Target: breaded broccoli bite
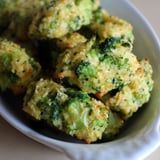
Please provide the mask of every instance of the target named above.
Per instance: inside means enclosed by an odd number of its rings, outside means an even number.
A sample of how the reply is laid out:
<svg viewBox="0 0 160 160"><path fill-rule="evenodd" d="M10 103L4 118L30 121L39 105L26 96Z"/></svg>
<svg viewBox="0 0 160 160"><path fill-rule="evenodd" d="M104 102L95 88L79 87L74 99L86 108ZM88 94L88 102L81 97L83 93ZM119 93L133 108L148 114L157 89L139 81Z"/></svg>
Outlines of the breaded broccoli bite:
<svg viewBox="0 0 160 160"><path fill-rule="evenodd" d="M133 30L132 25L127 22L124 20L114 16L110 16L107 12L99 7L98 9L94 11L93 15L93 19L90 25L89 26L90 29L99 36L100 40L104 40L107 38L114 37L119 38L123 41L123 45L132 48L134 39Z"/></svg>
<svg viewBox="0 0 160 160"><path fill-rule="evenodd" d="M31 81L32 81L36 78L40 71L40 65L32 58L28 56L25 50L18 45L14 43L4 39L0 39L0 89L3 90L10 89L16 94L23 92Z"/></svg>
<svg viewBox="0 0 160 160"><path fill-rule="evenodd" d="M103 138L107 140L111 140L112 139L118 134L120 129L121 129L124 124L124 120L120 117L118 113L114 112L113 113L110 109L109 111L108 118L108 124L103 134Z"/></svg>
<svg viewBox="0 0 160 160"><path fill-rule="evenodd" d="M46 80L42 79L35 83L30 86L25 97L24 104L24 111L31 115L33 117L38 120L45 120L48 124L57 128L62 131L63 131L72 136L74 136L81 140L83 140L88 143L90 143L102 138L102 134L107 126L108 112L108 108L102 103L90 97L87 93L80 91L74 89L66 88L56 83L51 80Z"/></svg>
<svg viewBox="0 0 160 160"><path fill-rule="evenodd" d="M41 10L41 8L46 6L52 1L50 0L20 0L12 1L10 0L11 5L12 3L16 5L14 5L14 10L12 12L12 17L9 24L8 28L5 31L4 35L7 37L16 38L20 40L28 40L28 36L29 26L31 23L34 15Z"/></svg>
<svg viewBox="0 0 160 160"><path fill-rule="evenodd" d="M42 61L45 62L43 66L42 67L44 66L51 69L52 75L53 73L53 69L54 71L57 63L57 60L60 54L64 52L66 49L70 49L82 44L86 42L87 40L84 36L77 32L72 32L60 38L51 40L45 40L40 42L42 43L39 43L40 53L42 56L42 57L39 56ZM47 54L44 54L45 53ZM45 64L46 63L48 64Z"/></svg>
<svg viewBox="0 0 160 160"><path fill-rule="evenodd" d="M142 60L140 63L141 65L139 69L137 71L134 78L133 79L129 85L124 86L122 90L119 92L107 102L107 105L113 110L122 114L124 119L126 119L132 116L134 112L136 112L144 103L148 102L150 97L153 86L152 73L152 68L148 61L146 60Z"/></svg>
<svg viewBox="0 0 160 160"><path fill-rule="evenodd" d="M63 81L63 79L68 81L69 83L77 86L84 91L88 93L96 94L97 97L101 97L110 91L117 88L121 88L132 80L134 74L139 66L139 63L135 55L131 53L129 49L120 45L119 44L119 40L115 38L109 38L99 45L92 38L92 40L72 49L65 51L59 58L58 63L56 68L55 77Z"/></svg>
<svg viewBox="0 0 160 160"><path fill-rule="evenodd" d="M56 1L52 1L48 7L44 7L43 11L40 11L34 18L30 27L29 31L29 35L32 37L39 39L48 39L59 38L71 32L79 30L83 25L88 25L90 22L92 18L93 3L92 0L54 0Z"/></svg>
<svg viewBox="0 0 160 160"><path fill-rule="evenodd" d="M43 62L40 64L45 64L41 66L43 67L44 65L44 68L48 68L52 74L53 76L53 70L54 72L57 62L57 60L60 54L64 52L66 49L70 49L82 44L86 42L87 40L84 36L77 32L72 32L62 37L57 39L49 40L42 41L40 45L40 50L41 50L39 55L41 54L41 57L39 56L41 60ZM45 52L46 54L43 53ZM42 48L42 51L41 49Z"/></svg>

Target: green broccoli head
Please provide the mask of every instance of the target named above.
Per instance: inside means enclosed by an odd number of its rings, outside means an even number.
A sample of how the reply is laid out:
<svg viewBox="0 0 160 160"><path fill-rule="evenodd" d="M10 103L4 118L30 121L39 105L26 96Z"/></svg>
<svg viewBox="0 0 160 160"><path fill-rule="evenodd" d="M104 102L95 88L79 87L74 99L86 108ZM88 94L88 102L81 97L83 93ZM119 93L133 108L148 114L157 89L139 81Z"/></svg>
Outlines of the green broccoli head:
<svg viewBox="0 0 160 160"><path fill-rule="evenodd" d="M79 88L88 93L96 94L99 98L110 91L117 88L121 88L130 82L138 67L139 67L139 63L135 55L131 53L129 49L118 44L120 39L114 38L110 38L100 44L92 40L88 42L82 44L70 50L66 50L60 57L58 60L58 64L56 68L56 77L62 80L64 79L70 82L68 84L73 84L78 86Z"/></svg>
<svg viewBox="0 0 160 160"><path fill-rule="evenodd" d="M86 93L82 91L79 91L75 89L66 88L56 83L51 80L44 80L42 79L33 85L31 85L27 92L24 103L24 111L25 111L36 119L39 120L45 120L48 124L57 128L62 131L63 131L72 136L74 136L81 140L83 140L90 143L102 138L102 134L105 129L107 125L108 112L108 108L104 106L103 103L92 98Z"/></svg>
<svg viewBox="0 0 160 160"><path fill-rule="evenodd" d="M30 27L29 33L31 37L34 37L38 39L57 38L59 38L67 34L80 29L81 27L90 23L92 16L92 12L93 4L92 0L84 0L78 1L68 0L60 1L56 0L55 2L48 7L44 7L44 10L39 12L35 17Z"/></svg>
<svg viewBox="0 0 160 160"><path fill-rule="evenodd" d="M40 71L40 67L39 63L34 60L34 59L27 55L26 51L18 45L14 43L4 39L1 39L0 42L0 86L1 90L11 89L14 93L20 93L24 91L30 82L36 78Z"/></svg>

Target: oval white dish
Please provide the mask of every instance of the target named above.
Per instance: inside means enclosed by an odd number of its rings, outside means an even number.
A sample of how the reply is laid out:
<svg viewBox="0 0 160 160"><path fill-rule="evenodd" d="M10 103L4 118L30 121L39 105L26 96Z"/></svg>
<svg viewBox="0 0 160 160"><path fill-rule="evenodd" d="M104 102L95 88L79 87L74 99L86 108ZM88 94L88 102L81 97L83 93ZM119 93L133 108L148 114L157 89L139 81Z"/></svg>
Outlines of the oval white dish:
<svg viewBox="0 0 160 160"><path fill-rule="evenodd" d="M56 137L56 132L54 138L47 133L43 132L41 128L33 129L36 126L31 126L23 119L23 115L18 115L22 113L18 111L14 112L14 107L12 107L12 103L6 103L3 96L0 99L0 115L13 126L27 136L41 143L46 145L59 151L65 152L71 159L76 160L113 160L117 159L122 160L136 160L144 158L157 148L160 144L160 97L160 84L159 86L160 78L160 67L159 63L160 55L160 43L156 35L151 26L143 16L129 1L125 0L103 0L102 3L103 8L106 8L111 14L116 15L123 18L127 20L134 26L135 42L134 53L136 53L138 57L143 58L148 58L151 63L153 67L154 73L154 79L155 83L154 88L150 102L145 106L143 110L138 113L129 124L130 125L119 138L111 142L87 145L85 144L72 143L76 141L70 139L60 138L61 134ZM7 100L12 102L12 99Z"/></svg>

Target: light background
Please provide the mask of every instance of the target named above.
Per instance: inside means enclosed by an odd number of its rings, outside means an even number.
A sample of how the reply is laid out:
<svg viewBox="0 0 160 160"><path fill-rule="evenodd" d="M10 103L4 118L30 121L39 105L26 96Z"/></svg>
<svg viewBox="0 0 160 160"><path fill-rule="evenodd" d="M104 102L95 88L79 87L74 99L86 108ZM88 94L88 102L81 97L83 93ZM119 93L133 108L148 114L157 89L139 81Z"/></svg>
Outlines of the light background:
<svg viewBox="0 0 160 160"><path fill-rule="evenodd" d="M26 137L6 123L1 117L0 120L0 160L70 160L62 153L60 153L42 145ZM151 23L159 35L160 37L160 0L131 0L141 11L148 19ZM160 148L159 148L151 155L146 159L144 160L160 160Z"/></svg>

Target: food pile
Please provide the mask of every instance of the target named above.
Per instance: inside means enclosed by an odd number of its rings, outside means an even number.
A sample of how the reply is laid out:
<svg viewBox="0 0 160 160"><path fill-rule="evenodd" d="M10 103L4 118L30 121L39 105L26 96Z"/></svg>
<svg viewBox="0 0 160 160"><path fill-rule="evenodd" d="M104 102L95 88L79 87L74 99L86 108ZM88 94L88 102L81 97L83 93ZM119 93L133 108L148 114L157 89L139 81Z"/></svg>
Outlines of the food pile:
<svg viewBox="0 0 160 160"><path fill-rule="evenodd" d="M101 139L112 139L117 135L124 124L143 104L149 101L150 95L153 87L152 72L152 67L146 59L139 61L132 51L134 42L133 27L127 22L117 17L110 15L105 11L101 7L98 0L20 0L0 0L0 32L1 36L0 41L0 88L2 92L9 90L16 95L25 94L23 108L24 111L38 121L44 121L49 125L63 132L87 143L91 143Z"/></svg>

